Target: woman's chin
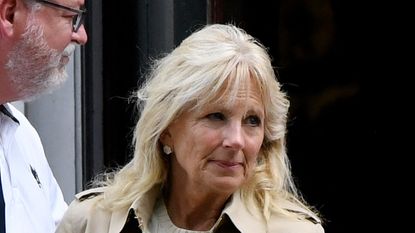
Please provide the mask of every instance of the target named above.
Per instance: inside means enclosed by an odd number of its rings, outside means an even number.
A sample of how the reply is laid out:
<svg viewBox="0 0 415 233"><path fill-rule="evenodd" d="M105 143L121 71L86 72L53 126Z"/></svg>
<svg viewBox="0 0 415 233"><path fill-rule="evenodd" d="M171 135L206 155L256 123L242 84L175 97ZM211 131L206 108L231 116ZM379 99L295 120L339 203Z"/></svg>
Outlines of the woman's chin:
<svg viewBox="0 0 415 233"><path fill-rule="evenodd" d="M238 190L242 185L242 184L241 180L234 177L221 177L219 178L214 178L210 181L211 183L211 187L213 187L217 192L222 193L226 193L231 194Z"/></svg>

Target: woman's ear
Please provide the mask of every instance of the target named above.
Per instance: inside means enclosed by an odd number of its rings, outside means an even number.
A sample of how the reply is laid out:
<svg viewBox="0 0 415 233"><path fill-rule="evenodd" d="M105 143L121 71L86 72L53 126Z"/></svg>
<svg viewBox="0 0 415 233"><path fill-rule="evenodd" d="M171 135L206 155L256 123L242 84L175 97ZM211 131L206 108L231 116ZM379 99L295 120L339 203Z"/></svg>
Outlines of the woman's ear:
<svg viewBox="0 0 415 233"><path fill-rule="evenodd" d="M169 131L169 128L168 128L164 130L160 136L160 141L163 145L167 145L172 146L172 139L171 135Z"/></svg>
<svg viewBox="0 0 415 233"><path fill-rule="evenodd" d="M4 36L10 36L13 32L13 30L15 14L17 7L17 1L20 1L18 0L0 0L0 39Z"/></svg>

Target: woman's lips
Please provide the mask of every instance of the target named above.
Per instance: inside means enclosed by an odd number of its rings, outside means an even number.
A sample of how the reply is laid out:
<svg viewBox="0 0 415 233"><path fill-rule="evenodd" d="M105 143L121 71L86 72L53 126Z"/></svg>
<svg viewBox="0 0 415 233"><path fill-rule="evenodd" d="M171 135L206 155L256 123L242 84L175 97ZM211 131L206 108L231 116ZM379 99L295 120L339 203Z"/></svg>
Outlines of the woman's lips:
<svg viewBox="0 0 415 233"><path fill-rule="evenodd" d="M216 163L219 166L225 168L235 168L243 165L241 164L243 163L234 162L230 161L218 160L213 160L212 162Z"/></svg>

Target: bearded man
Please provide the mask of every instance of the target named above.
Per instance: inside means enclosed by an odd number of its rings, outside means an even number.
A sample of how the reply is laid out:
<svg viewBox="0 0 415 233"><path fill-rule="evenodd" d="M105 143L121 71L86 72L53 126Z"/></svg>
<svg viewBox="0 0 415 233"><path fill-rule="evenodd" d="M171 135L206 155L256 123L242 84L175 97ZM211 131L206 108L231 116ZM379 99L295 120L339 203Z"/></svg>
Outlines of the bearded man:
<svg viewBox="0 0 415 233"><path fill-rule="evenodd" d="M68 76L65 70L66 65L76 45L82 45L86 43L87 37L83 22L86 10L83 8L84 0L0 0L0 233L50 233L54 232L67 207L60 188L47 162L40 139L36 131L22 113L21 113L9 103L17 100L26 101L31 100L42 94L54 90L62 84Z"/></svg>

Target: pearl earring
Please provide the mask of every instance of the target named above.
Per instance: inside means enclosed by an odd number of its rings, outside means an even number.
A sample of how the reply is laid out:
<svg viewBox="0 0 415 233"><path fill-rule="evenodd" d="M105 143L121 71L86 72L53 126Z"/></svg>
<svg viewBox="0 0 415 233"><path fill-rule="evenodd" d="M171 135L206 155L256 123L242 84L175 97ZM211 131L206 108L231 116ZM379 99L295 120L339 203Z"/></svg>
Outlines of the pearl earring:
<svg viewBox="0 0 415 233"><path fill-rule="evenodd" d="M166 145L164 145L163 148L163 152L168 155L170 155L172 152L172 150L170 146Z"/></svg>

